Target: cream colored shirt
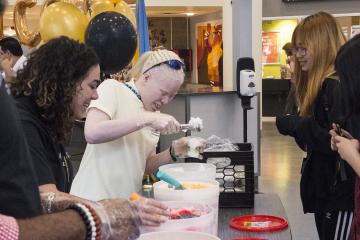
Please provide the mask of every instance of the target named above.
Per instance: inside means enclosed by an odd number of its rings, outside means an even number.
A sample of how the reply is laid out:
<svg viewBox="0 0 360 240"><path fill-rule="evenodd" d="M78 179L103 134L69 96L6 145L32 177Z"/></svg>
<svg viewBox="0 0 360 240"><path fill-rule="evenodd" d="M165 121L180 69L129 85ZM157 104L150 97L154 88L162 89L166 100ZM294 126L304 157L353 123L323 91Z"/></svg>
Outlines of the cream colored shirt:
<svg viewBox="0 0 360 240"><path fill-rule="evenodd" d="M99 200L109 198L123 198L128 199L131 193L141 190L142 180L146 165L146 160L151 152L154 150L159 139L159 134L155 132L149 127L146 127L110 142L99 144L87 144L87 146L78 172L73 182L71 190L71 194L90 200ZM140 115L144 110L143 104L131 90L122 83L112 79L107 79L98 88L99 99L91 101L89 108L97 108L105 113L112 119L124 119ZM127 83L136 89L133 80Z"/></svg>

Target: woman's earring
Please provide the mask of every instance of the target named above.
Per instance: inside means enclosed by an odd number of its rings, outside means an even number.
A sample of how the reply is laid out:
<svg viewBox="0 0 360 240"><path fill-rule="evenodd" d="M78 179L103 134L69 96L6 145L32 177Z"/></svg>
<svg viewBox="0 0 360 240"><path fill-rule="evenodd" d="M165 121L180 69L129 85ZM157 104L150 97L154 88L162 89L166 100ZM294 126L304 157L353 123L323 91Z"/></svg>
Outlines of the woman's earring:
<svg viewBox="0 0 360 240"><path fill-rule="evenodd" d="M146 73L145 75L144 73L144 80L146 83L149 79L150 75Z"/></svg>

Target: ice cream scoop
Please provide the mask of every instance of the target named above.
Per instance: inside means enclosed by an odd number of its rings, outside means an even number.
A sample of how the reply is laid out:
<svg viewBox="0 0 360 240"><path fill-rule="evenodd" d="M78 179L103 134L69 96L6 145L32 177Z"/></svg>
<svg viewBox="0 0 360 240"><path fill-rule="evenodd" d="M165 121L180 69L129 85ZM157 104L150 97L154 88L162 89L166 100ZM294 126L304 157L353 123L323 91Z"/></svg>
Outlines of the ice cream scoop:
<svg viewBox="0 0 360 240"><path fill-rule="evenodd" d="M185 132L188 131L201 131L203 128L203 120L201 118L197 117L191 117L189 123L187 124L181 124L180 126L181 130Z"/></svg>
<svg viewBox="0 0 360 240"><path fill-rule="evenodd" d="M174 186L176 190L183 190L185 189L183 185L178 181L169 175L164 172L163 172L159 170L158 172L157 170L156 177L159 178L161 180L162 180Z"/></svg>

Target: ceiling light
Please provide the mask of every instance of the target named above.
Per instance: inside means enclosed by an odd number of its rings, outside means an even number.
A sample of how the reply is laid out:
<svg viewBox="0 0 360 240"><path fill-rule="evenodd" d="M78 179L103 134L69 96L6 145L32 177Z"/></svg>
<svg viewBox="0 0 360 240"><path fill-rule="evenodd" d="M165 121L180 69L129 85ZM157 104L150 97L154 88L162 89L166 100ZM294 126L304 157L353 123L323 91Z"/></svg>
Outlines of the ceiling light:
<svg viewBox="0 0 360 240"><path fill-rule="evenodd" d="M185 14L188 16L194 16L194 13L193 12L189 12Z"/></svg>

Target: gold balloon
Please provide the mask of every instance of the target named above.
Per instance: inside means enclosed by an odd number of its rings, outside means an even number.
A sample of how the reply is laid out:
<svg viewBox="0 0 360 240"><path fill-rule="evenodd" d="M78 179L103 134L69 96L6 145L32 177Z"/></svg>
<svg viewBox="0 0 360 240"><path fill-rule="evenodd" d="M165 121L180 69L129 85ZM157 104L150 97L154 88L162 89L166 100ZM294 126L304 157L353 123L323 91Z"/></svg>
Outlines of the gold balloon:
<svg viewBox="0 0 360 240"><path fill-rule="evenodd" d="M88 1L86 0L45 0L42 6L41 14L39 15L43 15L42 14L45 9L46 8L53 3L58 2L62 2L69 3L75 6L85 14L87 14L89 8L88 5Z"/></svg>
<svg viewBox="0 0 360 240"><path fill-rule="evenodd" d="M40 19L40 31L41 37L45 42L53 38L58 37L62 35L66 36L84 43L85 31L88 24L88 20L86 16L77 8L73 5L69 3L60 2L56 2L46 7Z"/></svg>
<svg viewBox="0 0 360 240"><path fill-rule="evenodd" d="M115 11L120 13L127 17L131 22L135 28L136 30L136 18L133 11L128 5L125 1L120 0L116 5L115 7Z"/></svg>
<svg viewBox="0 0 360 240"><path fill-rule="evenodd" d="M103 12L108 11L115 11L114 4L109 0L100 0L98 1L94 1L96 2L92 3L90 7L91 17L92 18L97 15Z"/></svg>
<svg viewBox="0 0 360 240"><path fill-rule="evenodd" d="M110 11L114 11L122 14L128 18L136 29L136 18L133 12L126 2L121 0L114 6L113 0L96 0L98 1L93 1L90 6L91 18L103 12Z"/></svg>
<svg viewBox="0 0 360 240"><path fill-rule="evenodd" d="M31 8L35 6L36 4L36 0L17 0L16 4L15 4L13 16L14 18L15 29L17 36L21 43L22 43L31 47L35 46L39 43L41 39L40 34L38 31L30 31L27 24L26 17L26 8Z"/></svg>
<svg viewBox="0 0 360 240"><path fill-rule="evenodd" d="M122 0L109 0L114 4L116 4L120 2Z"/></svg>

